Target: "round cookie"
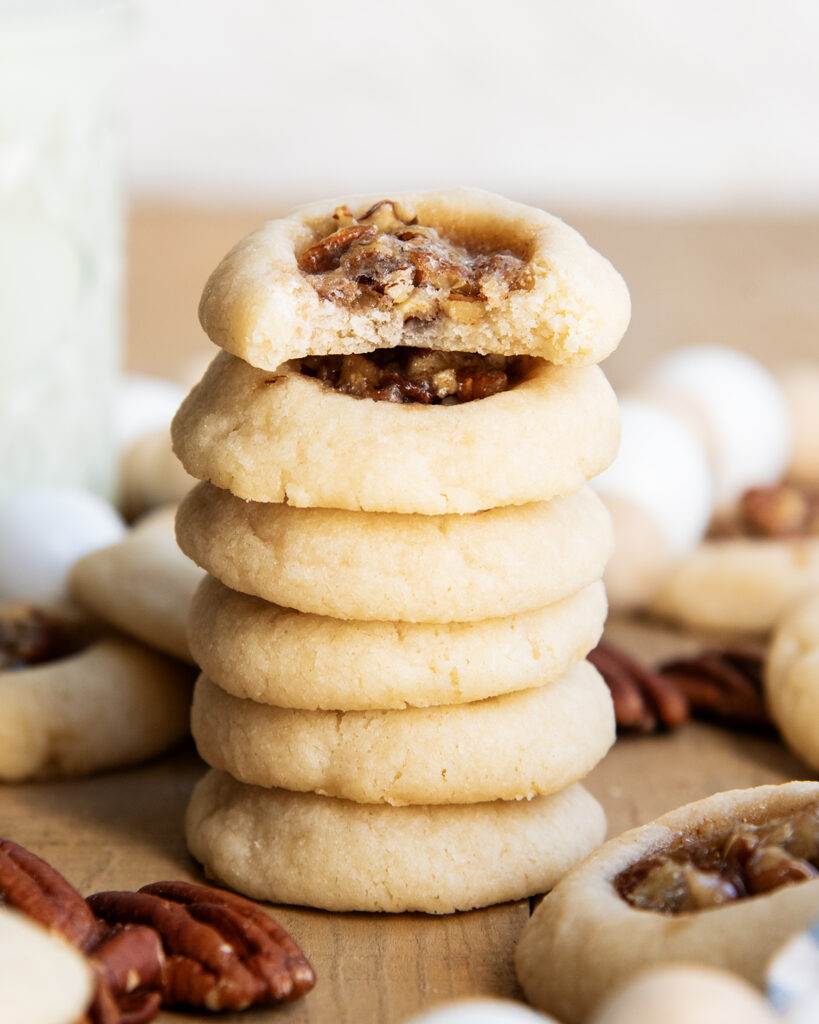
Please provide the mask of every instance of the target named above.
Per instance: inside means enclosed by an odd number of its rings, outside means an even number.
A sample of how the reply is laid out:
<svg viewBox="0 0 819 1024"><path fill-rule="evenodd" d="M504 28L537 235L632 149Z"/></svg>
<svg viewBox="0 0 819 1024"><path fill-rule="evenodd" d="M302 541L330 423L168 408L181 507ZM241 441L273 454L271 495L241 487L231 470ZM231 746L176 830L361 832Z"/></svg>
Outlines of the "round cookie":
<svg viewBox="0 0 819 1024"><path fill-rule="evenodd" d="M87 1019L84 1015L90 1004L95 990L94 974L88 961L82 953L52 931L41 926L22 914L0 905L0 991L2 995L2 1017L5 1024L74 1024Z"/></svg>
<svg viewBox="0 0 819 1024"><path fill-rule="evenodd" d="M345 619L417 622L467 622L510 615L551 604L599 579L612 547L611 521L601 502L587 486L567 497L464 515L429 516L296 508L283 504L248 503L205 482L196 486L181 504L177 515L177 538L184 553L229 587L296 610Z"/></svg>
<svg viewBox="0 0 819 1024"><path fill-rule="evenodd" d="M188 662L192 661L187 641L186 626L191 596L204 575L179 549L174 536L174 507L165 507L145 517L117 543L90 553L74 564L69 579L69 589L76 600L104 621L156 649Z"/></svg>
<svg viewBox="0 0 819 1024"><path fill-rule="evenodd" d="M819 731L816 726L819 719L819 589L804 600L796 603L778 622L768 651L764 674L764 682L767 705L773 719L789 747L795 752L814 770L819 770Z"/></svg>
<svg viewBox="0 0 819 1024"><path fill-rule="evenodd" d="M506 354L530 354L557 363L585 364L599 362L616 347L631 317L628 291L620 275L570 227L548 213L479 190L455 189L449 191L382 194L319 202L266 225L238 243L221 262L206 284L199 309L201 323L212 341L252 365L271 370L290 359L311 355L354 353L409 344L444 350ZM445 246L448 240L477 254L500 253L500 262L515 263L518 283L507 289L502 281L491 281L467 302L452 300L449 282L438 290L437 265L448 265L452 256L431 252L424 262L433 267L432 274L402 271L399 296L389 282L381 294L353 285L358 294L344 299L345 281L340 290L321 283L324 266L339 262L342 246L306 266L303 254L348 221L367 221L364 236L397 224L403 231L414 216L421 227L438 231ZM383 268L371 264L361 278L371 281ZM334 211L346 205L353 216L334 219Z"/></svg>
<svg viewBox="0 0 819 1024"><path fill-rule="evenodd" d="M819 802L819 783L797 782L721 793L677 810L607 842L572 872L542 901L524 928L516 952L516 972L529 1002L568 1024L579 1024L587 1019L608 993L648 966L679 961L702 963L731 970L757 985L763 986L769 958L789 935L819 917L819 877L704 909L673 914L632 906L615 889L615 879L625 871L687 841L714 839L722 843L736 824L759 824L801 811Z"/></svg>
<svg viewBox="0 0 819 1024"><path fill-rule="evenodd" d="M536 797L530 801L501 801L463 805L397 807L358 804L329 797L249 786L238 782L225 773L212 770L196 785L187 811L186 830L189 848L210 876L254 899L311 906L336 911L369 911L447 913L518 899L546 890L602 840L606 825L602 807L578 784L551 796Z"/></svg>
<svg viewBox="0 0 819 1024"><path fill-rule="evenodd" d="M174 448L189 473L243 498L264 502L286 502L294 506L424 514L469 513L502 505L526 503L572 492L609 465L617 450L620 423L615 395L598 366L574 369L539 362L527 378L514 388L476 401L447 406L392 403L350 396L299 372L298 364L285 364L270 374L221 352L180 408L173 425Z"/></svg>
<svg viewBox="0 0 819 1024"><path fill-rule="evenodd" d="M819 537L774 539L732 538L707 540L671 569L649 604L651 611L658 615L697 629L749 633L767 633L791 603L819 587Z"/></svg>
<svg viewBox="0 0 819 1024"><path fill-rule="evenodd" d="M717 1024L740 1021L744 1024L782 1024L782 1020L758 990L733 973L708 966L678 963L649 969L616 991L593 1017L588 1024Z"/></svg>
<svg viewBox="0 0 819 1024"><path fill-rule="evenodd" d="M0 671L0 780L12 782L35 778L88 774L145 760L176 744L187 735L192 679L188 668L123 637L107 635L73 654L40 664Z"/></svg>
<svg viewBox="0 0 819 1024"><path fill-rule="evenodd" d="M603 757L616 738L610 691L592 665L583 660L552 684L466 704L397 710L336 712L282 709L234 697L201 675L195 688L191 726L200 756L211 766L228 771L234 778L249 784L318 793L362 803L415 804L461 804L500 799L513 800L555 792L583 778Z"/></svg>
<svg viewBox="0 0 819 1024"><path fill-rule="evenodd" d="M208 575L194 594L190 609L189 640L194 660L221 688L238 697L281 707L346 710L384 709L462 703L553 682L597 644L607 612L605 589L599 581L552 605L511 616L472 623L410 623L349 621L294 611L230 589Z"/></svg>

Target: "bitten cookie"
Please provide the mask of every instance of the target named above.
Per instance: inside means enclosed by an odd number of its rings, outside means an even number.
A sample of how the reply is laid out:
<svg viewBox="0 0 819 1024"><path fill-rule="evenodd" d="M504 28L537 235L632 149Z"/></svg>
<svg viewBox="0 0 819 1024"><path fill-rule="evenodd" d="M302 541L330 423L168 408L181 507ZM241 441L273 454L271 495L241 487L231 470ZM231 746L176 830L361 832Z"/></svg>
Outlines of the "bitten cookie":
<svg viewBox="0 0 819 1024"><path fill-rule="evenodd" d="M200 321L211 340L250 364L269 370L300 356L367 352L403 344L444 350L538 356L555 363L587 364L600 361L616 347L631 316L628 292L620 275L572 229L548 213L477 190L458 189L440 192L387 194L320 202L269 223L237 244L211 275L200 302Z"/></svg>
<svg viewBox="0 0 819 1024"><path fill-rule="evenodd" d="M118 635L79 634L77 623L64 624L53 616L31 608L17 609L1 617L0 663L0 780L10 781L92 773L145 760L181 741L187 734L193 675L187 667Z"/></svg>
<svg viewBox="0 0 819 1024"><path fill-rule="evenodd" d="M819 591L792 606L777 624L768 652L764 675L764 681L767 704L771 715L787 744L814 770L819 770L819 629Z"/></svg>
<svg viewBox="0 0 819 1024"><path fill-rule="evenodd" d="M797 782L721 793L673 811L652 823L610 840L571 873L542 901L525 927L516 951L516 972L529 1002L570 1024L585 1021L605 995L647 966L676 961L702 963L731 970L762 987L769 958L789 935L819 917L819 783Z"/></svg>
<svg viewBox="0 0 819 1024"><path fill-rule="evenodd" d="M617 451L619 419L615 395L598 367L571 369L538 361L518 385L476 401L452 405L405 404L354 397L300 372L298 363L283 365L273 372L258 370L222 352L182 405L173 423L174 450L190 473L240 497L263 502L284 502L298 506L425 514L468 513L492 507L546 499L575 490L609 465Z"/></svg>
<svg viewBox="0 0 819 1024"><path fill-rule="evenodd" d="M244 501L209 484L199 484L181 504L177 516L177 537L183 552L229 587L296 610L344 619L422 622L467 622L516 614L556 602L599 579L612 547L611 523L604 506L589 488L546 502L500 508L463 516L428 516L302 508Z"/></svg>
<svg viewBox="0 0 819 1024"><path fill-rule="evenodd" d="M174 509L166 507L151 514L139 523L117 544L95 551L75 563L68 581L72 596L104 621L156 649L186 661L192 661L186 638L186 625L191 596L204 574L178 549L174 535Z"/></svg>
<svg viewBox="0 0 819 1024"><path fill-rule="evenodd" d="M465 704L386 711L309 711L278 708L231 696L203 676L196 682L191 727L201 757L211 766L223 769L242 782L297 791L310 791L363 803L416 804L456 804L527 798L555 792L583 778L603 757L615 739L613 708L608 688L589 662L576 664L564 677L546 686Z"/></svg>
<svg viewBox="0 0 819 1024"><path fill-rule="evenodd" d="M193 596L189 625L189 640L194 660L221 688L238 697L276 706L308 709L365 710L462 703L554 682L598 643L606 616L606 595L599 581L556 603L529 612L472 623L409 623L348 621L294 611L230 589L207 575Z"/></svg>
<svg viewBox="0 0 819 1024"><path fill-rule="evenodd" d="M549 889L556 880L600 842L606 830L602 807L578 784L553 795L526 801L507 801L462 805L398 807L359 804L323 796L247 786L213 769L197 784L187 810L186 831L191 853L203 864L207 874L252 898L311 906L337 911L370 911L446 913L517 899Z"/></svg>

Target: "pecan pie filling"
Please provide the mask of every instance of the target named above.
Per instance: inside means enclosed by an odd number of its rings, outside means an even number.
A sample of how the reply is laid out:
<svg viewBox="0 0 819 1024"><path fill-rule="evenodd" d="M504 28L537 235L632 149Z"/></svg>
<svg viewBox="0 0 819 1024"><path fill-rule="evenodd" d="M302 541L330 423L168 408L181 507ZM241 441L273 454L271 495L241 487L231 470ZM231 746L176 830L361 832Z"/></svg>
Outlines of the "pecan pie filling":
<svg viewBox="0 0 819 1024"><path fill-rule="evenodd" d="M401 346L393 349L382 349L362 355L307 357L300 361L300 372L321 381L338 391L351 396L389 402L451 405L480 399L511 389L523 380L533 368L535 361L532 357L520 356L480 355Z"/></svg>
<svg viewBox="0 0 819 1024"><path fill-rule="evenodd" d="M760 538L774 539L819 537L819 492L793 483L781 483L776 485L751 488L742 495L732 515L715 520L709 528L708 535L709 539Z"/></svg>
<svg viewBox="0 0 819 1024"><path fill-rule="evenodd" d="M0 607L0 671L18 670L48 663L79 653L93 641L93 630L86 625L64 619L27 603Z"/></svg>
<svg viewBox="0 0 819 1024"><path fill-rule="evenodd" d="M819 801L814 801L796 812L759 825L739 823L727 834L711 838L686 839L677 846L645 858L621 872L614 880L614 886L619 895L633 906L670 915L712 907L771 891L789 884L819 877Z"/></svg>
<svg viewBox="0 0 819 1024"><path fill-rule="evenodd" d="M487 306L498 306L511 291L527 287L529 276L527 261L508 249L481 250L458 243L441 235L435 228L420 224L417 217L392 200L381 200L357 219L346 205L337 207L333 215L337 228L303 252L297 259L298 269L308 277L320 296L347 307L369 302L383 309L398 309L405 320L430 321L442 314L459 323L477 323Z"/></svg>

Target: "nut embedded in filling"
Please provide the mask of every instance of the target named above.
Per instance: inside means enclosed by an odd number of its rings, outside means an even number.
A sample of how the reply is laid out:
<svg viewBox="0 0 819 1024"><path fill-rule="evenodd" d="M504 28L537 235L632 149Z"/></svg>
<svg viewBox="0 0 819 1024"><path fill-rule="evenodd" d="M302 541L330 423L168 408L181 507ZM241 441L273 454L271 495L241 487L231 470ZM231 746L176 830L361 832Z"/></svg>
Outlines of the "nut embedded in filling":
<svg viewBox="0 0 819 1024"><path fill-rule="evenodd" d="M87 625L62 618L29 604L14 604L0 608L0 671L18 670L55 661L79 653L93 641L93 630Z"/></svg>
<svg viewBox="0 0 819 1024"><path fill-rule="evenodd" d="M356 397L397 403L444 404L457 404L484 398L511 389L523 380L534 366L535 359L524 356L511 357L452 352L404 346L391 349L382 349L363 355L307 357L300 361L301 374L318 379L338 391Z"/></svg>
<svg viewBox="0 0 819 1024"><path fill-rule="evenodd" d="M338 207L332 214L337 227L298 256L298 269L307 276L321 297L349 307L367 299L382 308L400 311L404 320L431 321L441 314L458 323L477 323L486 308L499 305L511 291L528 286L528 262L509 250L481 250L461 245L441 235L435 228L418 223L418 217L392 200L381 200L357 218L346 205Z"/></svg>
<svg viewBox="0 0 819 1024"><path fill-rule="evenodd" d="M709 539L727 539L744 537L773 539L807 537L819 537L819 493L793 483L781 483L776 485L752 488L744 492L732 514L714 521L708 531Z"/></svg>
<svg viewBox="0 0 819 1024"><path fill-rule="evenodd" d="M739 823L724 835L711 838L699 837L682 841L679 845L643 859L624 870L614 880L614 886L619 895L633 906L670 915L712 907L774 890L782 886L819 877L819 801L814 801L796 812L759 825Z"/></svg>

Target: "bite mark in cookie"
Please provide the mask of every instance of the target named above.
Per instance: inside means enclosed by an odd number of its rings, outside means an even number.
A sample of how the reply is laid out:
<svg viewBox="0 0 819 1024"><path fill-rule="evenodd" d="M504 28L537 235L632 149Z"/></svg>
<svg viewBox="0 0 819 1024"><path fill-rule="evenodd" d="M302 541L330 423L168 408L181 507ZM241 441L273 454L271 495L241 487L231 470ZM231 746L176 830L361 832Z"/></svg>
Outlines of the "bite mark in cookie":
<svg viewBox="0 0 819 1024"><path fill-rule="evenodd" d="M333 211L334 230L318 240L298 257L297 267L310 278L320 297L348 305L371 302L383 307L398 307L407 320L428 321L442 314L463 323L475 322L482 315L484 305L498 306L511 291L525 287L530 280L526 254L517 254L506 248L499 250L486 243L478 249L474 239L464 245L429 225L422 224L412 208L386 198L374 204L357 218L345 203Z"/></svg>

